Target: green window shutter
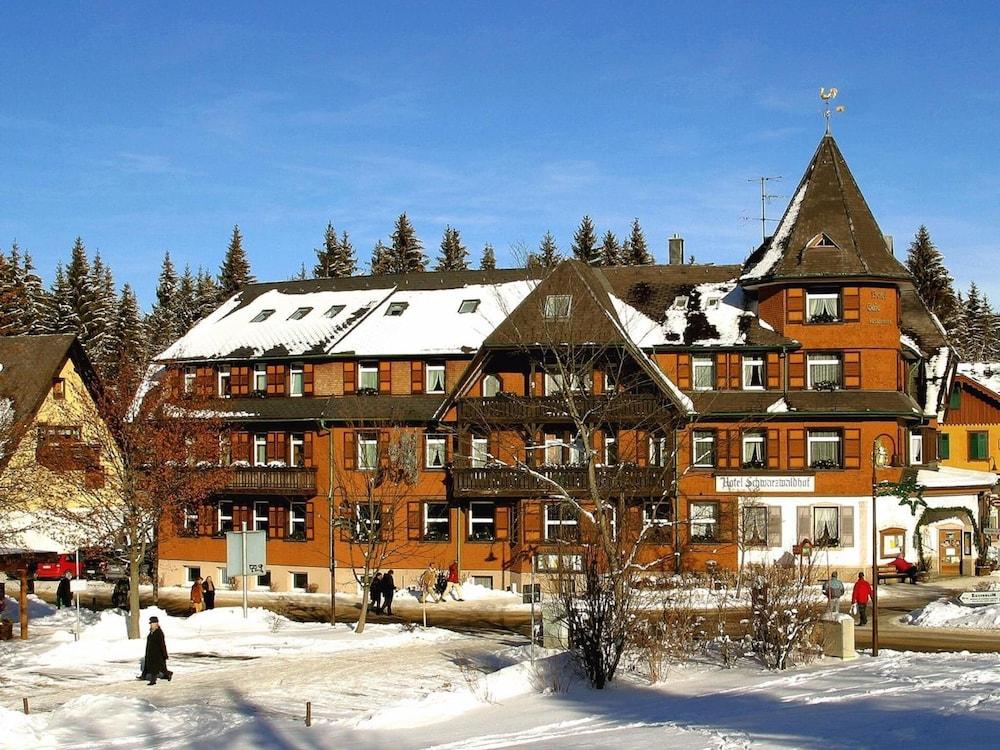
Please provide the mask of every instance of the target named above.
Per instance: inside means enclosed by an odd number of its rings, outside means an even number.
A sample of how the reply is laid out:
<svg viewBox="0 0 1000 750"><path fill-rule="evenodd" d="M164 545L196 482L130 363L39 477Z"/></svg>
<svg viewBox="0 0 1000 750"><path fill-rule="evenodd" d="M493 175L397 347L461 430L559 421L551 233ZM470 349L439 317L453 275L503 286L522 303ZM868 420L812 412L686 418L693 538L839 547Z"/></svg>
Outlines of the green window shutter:
<svg viewBox="0 0 1000 750"><path fill-rule="evenodd" d="M984 460L988 458L988 438L987 433L981 432L971 432L969 435L969 456L970 460Z"/></svg>
<svg viewBox="0 0 1000 750"><path fill-rule="evenodd" d="M945 460L950 458L950 435L941 432L938 437L938 458Z"/></svg>
<svg viewBox="0 0 1000 750"><path fill-rule="evenodd" d="M949 403L949 408L953 409L957 409L960 407L961 397L961 386L957 383L952 386Z"/></svg>

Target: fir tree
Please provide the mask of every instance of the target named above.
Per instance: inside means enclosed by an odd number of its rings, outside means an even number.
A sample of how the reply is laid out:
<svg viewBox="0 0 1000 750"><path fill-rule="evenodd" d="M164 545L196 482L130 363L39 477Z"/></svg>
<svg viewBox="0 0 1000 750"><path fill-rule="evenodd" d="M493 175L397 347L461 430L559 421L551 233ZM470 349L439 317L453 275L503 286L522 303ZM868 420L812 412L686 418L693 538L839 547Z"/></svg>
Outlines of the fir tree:
<svg viewBox="0 0 1000 750"><path fill-rule="evenodd" d="M483 249L480 264L480 270L496 270L496 264L495 251L491 244L487 243Z"/></svg>
<svg viewBox="0 0 1000 750"><path fill-rule="evenodd" d="M37 274L30 255L26 253L23 260L22 273L25 287L27 291L28 305L25 310L24 324L26 333L34 334L45 333L45 323L46 311L49 304L47 295L43 287L41 279Z"/></svg>
<svg viewBox="0 0 1000 750"><path fill-rule="evenodd" d="M598 245L595 228L592 219L586 214L581 221L579 228L576 230L571 248L574 256L581 261L593 265L598 265L601 260L601 253Z"/></svg>
<svg viewBox="0 0 1000 750"><path fill-rule="evenodd" d="M180 277L176 289L176 299L174 303L174 308L177 320L177 327L178 337L187 332L196 323L197 305L197 281L189 265L185 265L184 273Z"/></svg>
<svg viewBox="0 0 1000 750"><path fill-rule="evenodd" d="M392 237L390 260L391 273L406 273L426 270L427 259L423 252L423 246L407 216L404 212L397 219Z"/></svg>
<svg viewBox="0 0 1000 750"><path fill-rule="evenodd" d="M111 268L106 265L98 252L91 267L89 284L92 307L88 328L89 340L88 354L99 369L104 370L110 356L110 338L117 312L118 300Z"/></svg>
<svg viewBox="0 0 1000 750"><path fill-rule="evenodd" d="M77 237L72 248L70 261L65 272L65 302L75 313L75 327L70 330L79 336L81 343L88 354L93 355L94 341L98 334L94 319L98 312L98 288L91 271L90 265L82 238Z"/></svg>
<svg viewBox="0 0 1000 750"><path fill-rule="evenodd" d="M621 264L622 249L616 237L612 231L608 229L604 236L600 250L601 260L601 265L606 266L615 266Z"/></svg>
<svg viewBox="0 0 1000 750"><path fill-rule="evenodd" d="M353 245L351 242L347 230L342 232L335 263L333 269L335 276L339 278L353 276L357 271L357 262Z"/></svg>
<svg viewBox="0 0 1000 750"><path fill-rule="evenodd" d="M214 278L211 273L204 269L199 267L196 279L195 306L196 310L194 318L195 322L202 320L212 312L217 305L218 293L218 288Z"/></svg>
<svg viewBox="0 0 1000 750"><path fill-rule="evenodd" d="M383 275L392 273L391 255L392 250L379 239L373 249L370 262L371 270L371 275Z"/></svg>
<svg viewBox="0 0 1000 750"><path fill-rule="evenodd" d="M542 268L547 269L553 268L562 260L560 251L551 232L547 230L540 243L538 253L533 255L537 262Z"/></svg>
<svg viewBox="0 0 1000 750"><path fill-rule="evenodd" d="M227 299L233 295L244 286L255 282L255 278L252 274L250 264L243 246L243 238L238 225L234 225L231 237L218 277L219 295L220 301Z"/></svg>
<svg viewBox="0 0 1000 750"><path fill-rule="evenodd" d="M109 358L104 370L109 380L113 381L123 368L140 366L145 361L148 354L147 331L142 319L137 299L130 285L126 283L122 288L121 295L117 303L114 321L109 338Z"/></svg>
<svg viewBox="0 0 1000 750"><path fill-rule="evenodd" d="M150 351L157 355L177 340L181 332L181 323L178 313L178 291L179 281L168 251L164 255L156 291L157 300L154 304L147 323Z"/></svg>
<svg viewBox="0 0 1000 750"><path fill-rule="evenodd" d="M440 246L441 253L437 261L435 271L447 271L466 270L468 266L468 250L461 242L460 235L457 229L447 226L444 232Z"/></svg>
<svg viewBox="0 0 1000 750"><path fill-rule="evenodd" d="M652 264L654 260L650 252L643 232L637 217L632 222L631 232L629 237L623 245L623 253L622 262L626 265L639 265Z"/></svg>
<svg viewBox="0 0 1000 750"><path fill-rule="evenodd" d="M953 286L953 281L943 261L943 256L933 243L926 226L921 224L908 250L906 265L913 277L917 292L930 311L934 313L943 321L950 321L956 310L956 297Z"/></svg>
<svg viewBox="0 0 1000 750"><path fill-rule="evenodd" d="M0 251L0 335L18 335L21 331L21 319L17 296L16 282L17 278L17 271L10 260ZM10 255L14 256L17 251L17 246L15 242Z"/></svg>
<svg viewBox="0 0 1000 750"><path fill-rule="evenodd" d="M80 323L79 318L71 303L71 295L64 266L60 261L57 265L50 294L46 298L43 319L41 325L41 332L50 334L75 333L79 331Z"/></svg>
<svg viewBox="0 0 1000 750"><path fill-rule="evenodd" d="M324 235L324 239L322 247L314 250L317 258L317 261L313 269L313 278L329 278L335 276L333 269L334 269L339 251L339 244L337 234L331 222L328 222Z"/></svg>

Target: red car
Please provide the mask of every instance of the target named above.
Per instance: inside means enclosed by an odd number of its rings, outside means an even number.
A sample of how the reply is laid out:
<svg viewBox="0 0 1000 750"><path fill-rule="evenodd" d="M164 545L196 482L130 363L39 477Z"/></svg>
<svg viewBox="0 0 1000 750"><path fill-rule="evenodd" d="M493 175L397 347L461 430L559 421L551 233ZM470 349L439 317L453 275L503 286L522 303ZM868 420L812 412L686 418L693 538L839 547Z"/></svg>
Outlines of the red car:
<svg viewBox="0 0 1000 750"><path fill-rule="evenodd" d="M39 580L55 580L63 577L66 572L70 572L75 577L79 578L84 566L82 562L78 566L76 560L76 556L71 554L60 554L53 560L39 562L36 569L35 578Z"/></svg>

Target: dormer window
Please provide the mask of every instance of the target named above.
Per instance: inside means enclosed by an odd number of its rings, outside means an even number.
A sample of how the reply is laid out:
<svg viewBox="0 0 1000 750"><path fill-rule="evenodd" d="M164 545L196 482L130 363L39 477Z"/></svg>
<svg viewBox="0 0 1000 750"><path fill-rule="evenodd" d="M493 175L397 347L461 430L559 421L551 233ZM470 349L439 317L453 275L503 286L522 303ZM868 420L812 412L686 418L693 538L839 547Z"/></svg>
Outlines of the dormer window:
<svg viewBox="0 0 1000 750"><path fill-rule="evenodd" d="M678 310L686 310L688 305L688 301L689 299L687 295L677 295L674 300L672 305L673 309Z"/></svg>
<svg viewBox="0 0 1000 750"><path fill-rule="evenodd" d="M342 305L333 305L324 313L324 317L332 319L338 315L344 310L346 306L341 304Z"/></svg>
<svg viewBox="0 0 1000 750"><path fill-rule="evenodd" d="M407 302L391 302L386 311L385 315L396 317L401 316L408 307L409 303Z"/></svg>
<svg viewBox="0 0 1000 750"><path fill-rule="evenodd" d="M562 319L568 319L570 315L572 303L572 295L548 295L545 299L543 314L545 318L549 320Z"/></svg>
<svg viewBox="0 0 1000 750"><path fill-rule="evenodd" d="M809 323L826 323L839 322L841 318L841 299L839 290L825 290L806 291L806 318Z"/></svg>
<svg viewBox="0 0 1000 750"><path fill-rule="evenodd" d="M718 308L721 298L717 297L708 297L705 304L706 309L714 309Z"/></svg>
<svg viewBox="0 0 1000 750"><path fill-rule="evenodd" d="M251 321L251 323L259 323L265 321L273 315L275 311L274 309L264 309L259 312Z"/></svg>
<svg viewBox="0 0 1000 750"><path fill-rule="evenodd" d="M293 312L289 317L288 320L300 320L307 316L313 309L312 307L300 307Z"/></svg>
<svg viewBox="0 0 1000 750"><path fill-rule="evenodd" d="M824 248L839 249L839 246L825 233L819 233L807 244L807 248Z"/></svg>
<svg viewBox="0 0 1000 750"><path fill-rule="evenodd" d="M54 378L52 384L52 395L55 400L65 400L65 380L62 378Z"/></svg>
<svg viewBox="0 0 1000 750"><path fill-rule="evenodd" d="M476 312L480 304L480 299L469 299L462 301L458 310L459 314L467 314Z"/></svg>

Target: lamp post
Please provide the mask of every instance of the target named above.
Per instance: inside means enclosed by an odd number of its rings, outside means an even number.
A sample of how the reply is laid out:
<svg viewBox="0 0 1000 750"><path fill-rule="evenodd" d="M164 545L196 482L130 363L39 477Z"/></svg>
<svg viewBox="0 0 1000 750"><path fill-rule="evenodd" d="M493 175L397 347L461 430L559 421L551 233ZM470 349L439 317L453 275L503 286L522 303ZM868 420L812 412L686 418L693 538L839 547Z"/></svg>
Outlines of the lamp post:
<svg viewBox="0 0 1000 750"><path fill-rule="evenodd" d="M877 500L878 494L877 469L887 466L889 455L881 441L884 436L892 443L893 437L887 433L882 433L873 440L871 461L872 507L871 521L872 529L872 578L871 582L872 590L872 627L871 640L873 657L878 656L878 558L879 548L877 516Z"/></svg>

